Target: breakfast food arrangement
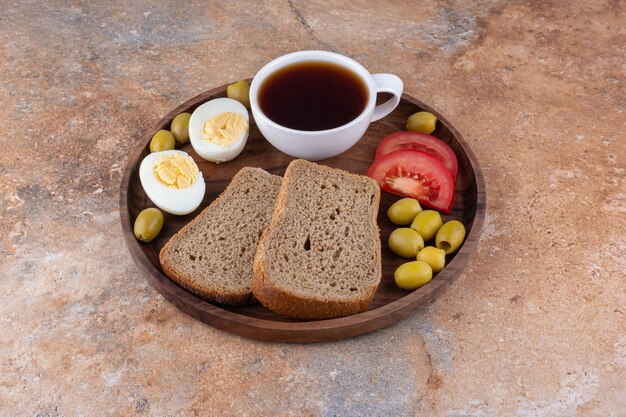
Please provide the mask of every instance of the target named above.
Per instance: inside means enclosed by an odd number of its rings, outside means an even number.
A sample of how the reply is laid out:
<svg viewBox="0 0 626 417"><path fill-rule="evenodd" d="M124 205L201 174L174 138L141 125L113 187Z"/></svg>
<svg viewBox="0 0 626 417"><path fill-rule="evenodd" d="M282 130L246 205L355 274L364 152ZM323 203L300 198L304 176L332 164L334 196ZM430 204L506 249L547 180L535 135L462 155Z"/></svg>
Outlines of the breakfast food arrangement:
<svg viewBox="0 0 626 417"><path fill-rule="evenodd" d="M265 340L309 341L336 339L371 331L399 320L429 299L433 299L458 276L470 252L462 250L476 218L476 207L467 204L479 197L472 159L440 117L402 97L402 81L390 74L370 74L350 58L318 51L307 51L283 56L263 67L251 82L239 80L180 106L146 138L128 172L136 178L122 196L121 205L128 213L131 241L127 240L136 261L148 273L155 288L189 314L221 329ZM372 130L369 125L379 119L392 118L397 129ZM377 92L392 93L389 101L376 105Z"/></svg>

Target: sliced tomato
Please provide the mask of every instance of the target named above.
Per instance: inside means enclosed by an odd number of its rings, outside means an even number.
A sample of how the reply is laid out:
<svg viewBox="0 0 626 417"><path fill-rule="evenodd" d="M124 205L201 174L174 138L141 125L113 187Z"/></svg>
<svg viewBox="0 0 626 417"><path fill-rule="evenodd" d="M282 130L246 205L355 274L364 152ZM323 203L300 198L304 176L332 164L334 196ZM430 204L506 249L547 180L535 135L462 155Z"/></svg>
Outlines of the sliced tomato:
<svg viewBox="0 0 626 417"><path fill-rule="evenodd" d="M375 160L366 175L376 180L382 190L405 197L411 197L416 199L423 205L450 214L454 197L454 182L449 171L440 160L425 152L410 149L391 152Z"/></svg>
<svg viewBox="0 0 626 417"><path fill-rule="evenodd" d="M412 149L422 151L432 155L441 161L450 172L454 181L456 180L458 169L458 164L456 156L453 150L443 141L433 136L416 132L408 131L399 131L386 136L379 144L376 152L375 159L394 151L406 149Z"/></svg>

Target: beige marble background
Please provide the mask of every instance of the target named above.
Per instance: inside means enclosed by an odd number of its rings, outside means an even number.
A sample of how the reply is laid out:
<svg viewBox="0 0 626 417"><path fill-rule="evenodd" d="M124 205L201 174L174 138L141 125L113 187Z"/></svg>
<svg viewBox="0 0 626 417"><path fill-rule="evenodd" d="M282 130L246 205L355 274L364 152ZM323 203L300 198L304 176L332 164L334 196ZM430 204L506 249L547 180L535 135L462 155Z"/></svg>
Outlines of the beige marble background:
<svg viewBox="0 0 626 417"><path fill-rule="evenodd" d="M625 89L626 4L621 1L362 1L171 2L162 0L136 2L0 1L0 415L5 416L222 416L414 416L477 417L506 416L624 416L626 405L626 284ZM488 193L488 215L479 248L461 278L436 302L393 327L351 340L307 345L261 343L217 331L184 315L155 292L133 264L122 239L117 206L120 178L129 151L148 128L178 104L214 86L251 76L267 61L290 51L315 48L336 51L357 59L373 72L394 72L404 80L407 92L439 109L462 132L483 167Z"/></svg>

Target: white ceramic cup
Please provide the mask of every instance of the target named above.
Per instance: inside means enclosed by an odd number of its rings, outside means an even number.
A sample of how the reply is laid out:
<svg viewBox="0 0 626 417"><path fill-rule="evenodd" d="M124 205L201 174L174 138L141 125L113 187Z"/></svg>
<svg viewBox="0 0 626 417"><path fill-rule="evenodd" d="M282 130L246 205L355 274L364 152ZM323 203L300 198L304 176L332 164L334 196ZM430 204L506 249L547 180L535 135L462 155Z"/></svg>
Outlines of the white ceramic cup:
<svg viewBox="0 0 626 417"><path fill-rule="evenodd" d="M386 116L394 110L399 103L403 90L403 84L400 78L391 74L370 74L362 65L348 57L332 52L311 50L291 53L280 57L266 64L255 76L252 82L250 92L250 101L252 113L257 126L265 138L275 147L285 153L294 157L310 160L320 160L340 154L356 144L366 131L370 123ZM291 64L310 61L334 63L348 69L359 77L366 86L368 94L367 103L361 114L347 124L332 129L316 131L305 131L288 128L280 125L270 119L264 114L259 105L259 89L267 77L280 69ZM376 106L376 95L381 92L391 93L393 97L386 102Z"/></svg>

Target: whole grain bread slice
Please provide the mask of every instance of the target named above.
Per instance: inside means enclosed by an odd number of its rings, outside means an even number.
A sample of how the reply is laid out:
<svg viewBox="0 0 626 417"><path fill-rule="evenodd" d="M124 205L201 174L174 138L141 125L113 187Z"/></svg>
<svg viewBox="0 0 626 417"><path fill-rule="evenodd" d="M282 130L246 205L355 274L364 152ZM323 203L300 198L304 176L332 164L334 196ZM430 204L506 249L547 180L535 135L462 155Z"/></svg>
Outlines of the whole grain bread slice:
<svg viewBox="0 0 626 417"><path fill-rule="evenodd" d="M263 234L256 251L252 284L252 291L256 299L273 312L287 317L299 319L324 319L355 314L366 310L380 282L381 276L381 244L376 220L380 198L380 191L376 182L370 178L302 160L294 160L287 168L270 224Z"/></svg>
<svg viewBox="0 0 626 417"><path fill-rule="evenodd" d="M246 167L240 170L233 178L226 190L196 217L171 238L160 252L160 263L165 273L175 282L190 291L212 302L229 305L240 305L252 302L251 288L253 259L260 236L270 221L274 209L282 178L268 173L262 169Z"/></svg>

